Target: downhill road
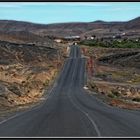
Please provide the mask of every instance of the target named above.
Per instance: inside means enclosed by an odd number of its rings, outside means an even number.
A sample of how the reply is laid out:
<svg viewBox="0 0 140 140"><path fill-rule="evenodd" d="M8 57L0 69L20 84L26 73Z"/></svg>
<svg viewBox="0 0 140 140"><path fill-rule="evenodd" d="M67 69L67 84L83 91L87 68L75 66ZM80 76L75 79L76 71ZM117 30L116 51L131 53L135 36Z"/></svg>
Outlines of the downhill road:
<svg viewBox="0 0 140 140"><path fill-rule="evenodd" d="M0 136L5 136L7 137L12 136L16 137L17 136L26 136L26 137L30 136L34 137L38 136L57 137L55 136L64 137L83 137L81 136L88 137L93 137L116 136L140 136L140 111L136 111L121 109L109 106L104 103L92 95L89 95L83 88L86 80L85 65L86 59L81 57L80 50L79 46L71 46L70 56L65 62L64 66L58 78L55 83L54 87L48 97L46 101L40 106L13 117L7 120L0 123Z"/></svg>

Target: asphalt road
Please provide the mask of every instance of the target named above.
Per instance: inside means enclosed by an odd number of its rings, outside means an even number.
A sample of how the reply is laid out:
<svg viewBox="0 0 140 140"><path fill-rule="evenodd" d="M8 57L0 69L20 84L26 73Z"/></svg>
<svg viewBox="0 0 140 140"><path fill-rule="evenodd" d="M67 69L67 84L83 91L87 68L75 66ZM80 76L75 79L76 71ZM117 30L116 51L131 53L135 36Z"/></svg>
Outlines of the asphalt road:
<svg viewBox="0 0 140 140"><path fill-rule="evenodd" d="M140 111L133 111L127 110L111 107L105 104L101 101L95 97L88 94L83 88L86 80L85 65L85 58L81 58L80 50L78 46L71 46L70 57L66 61L63 68L61 73L54 86L54 87L49 95L47 100L44 101L43 105L40 106L13 117L0 123L0 136L13 137L21 137L19 136L26 137L71 137L104 137L113 136L118 137L123 136L127 137L136 136L140 136Z"/></svg>

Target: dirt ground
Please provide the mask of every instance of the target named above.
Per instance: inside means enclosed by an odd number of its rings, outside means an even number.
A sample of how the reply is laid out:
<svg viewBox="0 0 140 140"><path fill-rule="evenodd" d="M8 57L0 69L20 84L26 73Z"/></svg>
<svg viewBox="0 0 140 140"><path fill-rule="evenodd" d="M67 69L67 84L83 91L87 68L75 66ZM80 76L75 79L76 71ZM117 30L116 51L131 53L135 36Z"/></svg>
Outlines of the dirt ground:
<svg viewBox="0 0 140 140"><path fill-rule="evenodd" d="M55 47L59 50L57 52L55 48L51 48L42 46L25 45L6 42L0 42L0 50L1 54L0 59L0 120L4 117L20 110L23 110L29 107L31 107L39 103L44 97L48 92L49 88L52 86L54 81L61 69L65 60L66 55L67 55L66 51L66 47L64 45L63 47L57 46Z"/></svg>
<svg viewBox="0 0 140 140"><path fill-rule="evenodd" d="M139 55L140 53L140 49L121 49L113 48L115 49L109 48L101 48L89 47L81 46L83 47L87 49L87 50L84 55L86 55L88 59L87 59L87 62L91 60L88 60L91 58L93 59L92 64L93 62L93 70L94 71L90 70L89 65L87 65L88 81L88 85L89 90L97 92L99 94L95 96L97 96L107 103L113 106L116 106L121 108L134 109L140 109L140 72L139 65L140 59ZM133 52L138 52L136 53L131 53Z"/></svg>

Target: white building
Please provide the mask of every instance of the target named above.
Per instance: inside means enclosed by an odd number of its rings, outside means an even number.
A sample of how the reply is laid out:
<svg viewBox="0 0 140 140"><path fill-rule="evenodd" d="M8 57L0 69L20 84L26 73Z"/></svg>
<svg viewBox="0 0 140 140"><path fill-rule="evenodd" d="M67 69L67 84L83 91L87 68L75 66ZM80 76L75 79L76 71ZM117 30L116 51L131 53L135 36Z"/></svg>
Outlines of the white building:
<svg viewBox="0 0 140 140"><path fill-rule="evenodd" d="M60 39L55 39L54 41L58 43L61 43L63 41Z"/></svg>

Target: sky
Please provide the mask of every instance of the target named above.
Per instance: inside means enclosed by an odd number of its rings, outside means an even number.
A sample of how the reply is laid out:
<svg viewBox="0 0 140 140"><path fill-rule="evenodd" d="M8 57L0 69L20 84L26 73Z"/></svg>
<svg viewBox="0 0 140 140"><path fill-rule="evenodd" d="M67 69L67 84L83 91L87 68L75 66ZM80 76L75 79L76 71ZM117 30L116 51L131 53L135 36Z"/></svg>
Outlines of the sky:
<svg viewBox="0 0 140 140"><path fill-rule="evenodd" d="M111 21L127 21L140 16L140 2L0 2L0 20L12 20L25 21L45 24L67 22L90 22L98 20Z"/></svg>

